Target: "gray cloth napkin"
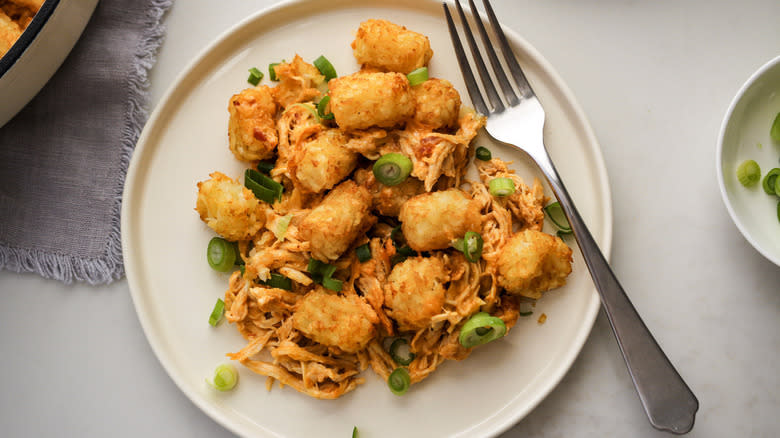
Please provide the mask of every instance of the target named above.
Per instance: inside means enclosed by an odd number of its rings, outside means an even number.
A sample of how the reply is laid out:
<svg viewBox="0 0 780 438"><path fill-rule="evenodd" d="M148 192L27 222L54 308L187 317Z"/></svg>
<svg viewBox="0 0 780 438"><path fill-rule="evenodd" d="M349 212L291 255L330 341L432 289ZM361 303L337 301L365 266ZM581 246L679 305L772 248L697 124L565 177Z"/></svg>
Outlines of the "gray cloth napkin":
<svg viewBox="0 0 780 438"><path fill-rule="evenodd" d="M120 236L121 197L127 168L134 146L147 117L146 111L148 71L154 63L156 51L163 38L162 18L173 0L101 0L82 37L56 74L34 99L13 119L0 129L0 268L21 272L32 272L69 283L75 280L93 284L108 283L124 275Z"/></svg>

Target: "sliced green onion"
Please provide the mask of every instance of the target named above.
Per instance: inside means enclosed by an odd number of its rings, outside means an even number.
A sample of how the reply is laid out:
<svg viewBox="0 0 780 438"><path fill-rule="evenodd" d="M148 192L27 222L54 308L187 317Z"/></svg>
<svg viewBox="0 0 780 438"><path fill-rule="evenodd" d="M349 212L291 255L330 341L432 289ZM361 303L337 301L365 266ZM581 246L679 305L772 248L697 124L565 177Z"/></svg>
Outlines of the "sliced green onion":
<svg viewBox="0 0 780 438"><path fill-rule="evenodd" d="M420 67L407 74L407 77L411 86L415 86L420 84L428 80L429 76L427 67Z"/></svg>
<svg viewBox="0 0 780 438"><path fill-rule="evenodd" d="M559 230L566 234L571 233L572 231L571 227L563 211L562 207L559 202L556 201L544 207L544 211L545 211L548 217Z"/></svg>
<svg viewBox="0 0 780 438"><path fill-rule="evenodd" d="M289 227L292 218L292 214L288 214L279 219L277 222L274 232L275 237L279 240L283 240L286 233Z"/></svg>
<svg viewBox="0 0 780 438"><path fill-rule="evenodd" d="M774 187L775 195L779 197L780 197L780 176L778 176L777 178L776 176L774 183Z"/></svg>
<svg viewBox="0 0 780 438"><path fill-rule="evenodd" d="M501 197L512 195L516 190L514 182L512 179L504 177L494 178L495 179L490 180L489 185L489 191L491 195Z"/></svg>
<svg viewBox="0 0 780 438"><path fill-rule="evenodd" d="M325 77L326 82L332 79L338 77L335 69L328 59L322 55L315 59L313 63L317 68Z"/></svg>
<svg viewBox="0 0 780 438"><path fill-rule="evenodd" d="M257 170L265 174L270 174L270 173L273 169L275 167L275 163L271 161L260 161L257 165Z"/></svg>
<svg viewBox="0 0 780 438"><path fill-rule="evenodd" d="M225 304L223 300L218 298L214 307L209 317L209 323L211 326L215 326L219 323L222 318L224 312Z"/></svg>
<svg viewBox="0 0 780 438"><path fill-rule="evenodd" d="M340 291L342 284L341 280L333 279L331 278L337 268L335 265L331 265L312 258L311 257L307 266L307 270L311 275L312 280L316 283L322 284L325 287L332 290Z"/></svg>
<svg viewBox="0 0 780 438"><path fill-rule="evenodd" d="M221 364L216 367L212 380L206 380L212 387L220 391L227 391L231 390L236 386L238 379L238 372L234 366L230 364Z"/></svg>
<svg viewBox="0 0 780 438"><path fill-rule="evenodd" d="M398 253L393 255L390 259L391 267L397 265L395 264L401 263L406 260L409 257Z"/></svg>
<svg viewBox="0 0 780 438"><path fill-rule="evenodd" d="M359 438L358 434L358 430L356 426L354 426L353 429L352 434L352 438Z"/></svg>
<svg viewBox="0 0 780 438"><path fill-rule="evenodd" d="M254 67L253 67L249 69L250 74L247 80L248 82L254 86L257 86L264 76L264 75L261 71Z"/></svg>
<svg viewBox="0 0 780 438"><path fill-rule="evenodd" d="M341 291L343 286L343 280L336 279L329 277L324 277L321 283L323 287L330 290L337 291Z"/></svg>
<svg viewBox="0 0 780 438"><path fill-rule="evenodd" d="M473 263L478 262L481 257L484 243L482 237L478 232L468 231L462 239L457 239L452 243L452 247L463 253L465 257L468 261Z"/></svg>
<svg viewBox="0 0 780 438"><path fill-rule="evenodd" d="M268 279L260 282L263 284L275 288L291 291L292 289L292 281L288 278L280 274L276 273L271 273Z"/></svg>
<svg viewBox="0 0 780 438"><path fill-rule="evenodd" d="M369 261L372 257L370 248L368 243L356 247L356 255L359 262L363 263Z"/></svg>
<svg viewBox="0 0 780 438"><path fill-rule="evenodd" d="M404 338L399 337L393 341L389 349L389 353L393 360L400 365L406 366L410 364L414 359L416 355L410 351L409 345L408 341Z"/></svg>
<svg viewBox="0 0 780 438"><path fill-rule="evenodd" d="M275 71L275 67L281 63L272 63L270 64L269 65L269 79L273 81L279 81L279 79Z"/></svg>
<svg viewBox="0 0 780 438"><path fill-rule="evenodd" d="M330 101L330 96L325 96L317 103L317 108L318 116L322 119L329 120L334 118L333 112L325 112Z"/></svg>
<svg viewBox="0 0 780 438"><path fill-rule="evenodd" d="M482 161L490 161L492 158L492 154L490 150L484 147L481 146L476 148L476 158Z"/></svg>
<svg viewBox="0 0 780 438"><path fill-rule="evenodd" d="M492 316L485 312L479 312L471 317L463 326L460 331L459 340L460 344L466 348L470 348L487 343L500 338L506 334L507 329L505 323L500 318Z"/></svg>
<svg viewBox="0 0 780 438"><path fill-rule="evenodd" d="M779 200L777 207L777 214L778 220L780 223L780 202Z"/></svg>
<svg viewBox="0 0 780 438"><path fill-rule="evenodd" d="M532 315L533 311L533 307L531 303L527 302L522 302L519 304L519 308L518 310L519 316L523 316L524 317Z"/></svg>
<svg viewBox="0 0 780 438"><path fill-rule="evenodd" d="M215 270L221 272L227 272L235 265L236 253L233 243L219 237L214 237L209 242L207 248L207 260L209 265Z"/></svg>
<svg viewBox="0 0 780 438"><path fill-rule="evenodd" d="M404 368L399 367L394 370L389 376L387 382L390 389L394 394L398 395L402 395L407 392L411 384L411 380L408 371Z"/></svg>
<svg viewBox="0 0 780 438"><path fill-rule="evenodd" d="M238 245L238 242L231 242L232 245L234 249L236 255L234 264L237 265L243 265L246 263L245 262L241 256Z"/></svg>
<svg viewBox="0 0 780 438"><path fill-rule="evenodd" d="M406 156L400 153L389 153L380 157L373 165L373 172L377 180L381 183L387 186L394 186L399 184L405 180L411 173L413 165L411 160Z"/></svg>
<svg viewBox="0 0 780 438"><path fill-rule="evenodd" d="M406 245L406 241L402 231L402 226L398 225L391 230L390 237L395 247L400 247Z"/></svg>
<svg viewBox="0 0 780 438"><path fill-rule="evenodd" d="M780 143L780 113L779 111L777 115L775 118L770 130L770 136L774 142Z"/></svg>
<svg viewBox="0 0 780 438"><path fill-rule="evenodd" d="M761 172L760 167L755 160L746 160L739 165L736 171L737 179L743 186L748 187L755 185L761 178Z"/></svg>
<svg viewBox="0 0 780 438"><path fill-rule="evenodd" d="M245 186L251 190L252 190L256 197L261 200L270 204L282 199L282 195L284 188L281 184L275 181L268 176L253 169L246 169L245 174Z"/></svg>
<svg viewBox="0 0 780 438"><path fill-rule="evenodd" d="M775 188L775 184L776 180L780 174L780 168L773 168L766 174L762 182L762 185L765 192L770 195L776 195Z"/></svg>
<svg viewBox="0 0 780 438"><path fill-rule="evenodd" d="M556 232L556 236L562 239L566 236L573 234L573 232L570 228L569 230L557 230Z"/></svg>
<svg viewBox="0 0 780 438"><path fill-rule="evenodd" d="M397 254L399 254L403 256L408 257L417 255L417 252L407 245L404 245L399 248L396 249Z"/></svg>

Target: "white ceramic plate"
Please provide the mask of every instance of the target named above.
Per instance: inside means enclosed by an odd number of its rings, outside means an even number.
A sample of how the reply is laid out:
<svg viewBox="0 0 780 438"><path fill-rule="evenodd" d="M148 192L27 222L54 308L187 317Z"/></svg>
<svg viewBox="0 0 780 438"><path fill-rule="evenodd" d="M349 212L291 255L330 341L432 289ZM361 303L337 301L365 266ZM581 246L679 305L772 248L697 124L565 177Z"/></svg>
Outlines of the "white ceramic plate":
<svg viewBox="0 0 780 438"><path fill-rule="evenodd" d="M761 168L762 178L771 168L780 167L780 145L774 143L770 137L770 128L776 116L780 111L780 55L761 67L742 86L729 106L722 124L717 146L717 172L722 198L733 220L744 237L767 259L780 266L780 226L778 222L777 209L778 199L765 193L760 184L749 188L743 187L736 178L736 170L740 163L749 159L755 160Z"/></svg>
<svg viewBox="0 0 780 438"><path fill-rule="evenodd" d="M137 312L151 346L170 376L187 396L209 416L240 435L265 437L348 436L355 425L365 437L493 436L505 430L528 413L555 387L574 361L590 331L600 303L578 250L568 286L548 293L539 303L533 317L523 318L506 338L477 349L466 361L446 363L402 397L394 396L370 369L364 373L368 383L336 401L315 400L288 388L265 391L265 378L242 368L238 387L230 393L216 393L203 382L217 364L226 361L225 353L239 350L245 343L234 327L224 324L214 329L206 322L215 300L225 292L228 276L212 271L205 262L205 247L213 234L195 214L196 183L216 169L238 178L244 166L234 159L227 146L228 97L247 86L248 67L266 68L269 62L292 58L296 52L309 62L324 53L342 75L357 70L349 45L361 20L383 17L429 36L435 54L429 68L433 76L449 78L467 99L438 1L404 0L390 6L380 1L333 0L328 2L300 1L281 4L241 22L211 45L185 70L154 111L136 147L127 178L122 211L122 233L126 272ZM509 36L532 83L548 113L545 137L560 171L600 247L608 254L611 243L611 208L607 177L598 145L585 118L565 85L543 58L526 42L510 31ZM483 141L499 157L516 160L515 168L530 179L539 174L521 154ZM548 316L545 324L535 322L542 312Z"/></svg>

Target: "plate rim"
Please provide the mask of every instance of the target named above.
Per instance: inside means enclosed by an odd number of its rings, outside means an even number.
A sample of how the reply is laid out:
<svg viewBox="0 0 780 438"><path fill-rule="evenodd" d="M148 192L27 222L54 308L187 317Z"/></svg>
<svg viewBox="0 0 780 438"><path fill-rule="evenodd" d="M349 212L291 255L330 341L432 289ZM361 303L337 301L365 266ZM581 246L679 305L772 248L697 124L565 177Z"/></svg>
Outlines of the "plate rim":
<svg viewBox="0 0 780 438"><path fill-rule="evenodd" d="M183 67L165 91L152 112L137 142L128 170L123 193L121 220L123 257L125 261L126 275L134 307L146 339L166 373L171 378L182 393L205 414L227 429L242 436L253 436L259 427L269 436L280 436L257 423L252 422L252 427L247 427L248 421L235 421L216 408L215 404L197 394L184 382L173 368L173 361L163 349L158 338L150 331L152 323L142 310L144 298L139 291L139 283L132 255L130 237L125 231L131 228L128 219L136 201L131 184L146 170L140 167L141 158L144 154L150 137L165 117L166 109L174 103L174 97L179 90L178 84L192 71L202 64L207 62L213 51L237 33L241 32L263 16L317 1L313 0L284 0L252 13L230 26L202 49ZM593 160L592 166L601 180L599 184L594 186L604 204L601 212L603 231L599 245L606 259L610 260L613 235L613 212L610 186L602 151L590 123L572 92L551 64L522 36L502 24L502 28L513 45L521 47L550 79L570 107L576 121L581 125L577 127L586 140L589 154ZM474 427L481 427L480 432L488 436L496 436L514 426L537 407L558 385L574 364L591 332L600 308L600 300L594 286L590 289L591 295L583 317L584 324L570 342L570 346L563 358L548 376L548 383L529 400L527 409L517 409L484 427L487 420L496 420L489 416L473 427L459 432L458 436L474 431ZM343 0L338 3L351 3L360 0ZM424 0L428 3L440 3L435 0ZM452 5L452 0L446 0L447 4ZM398 5L385 5L392 8Z"/></svg>

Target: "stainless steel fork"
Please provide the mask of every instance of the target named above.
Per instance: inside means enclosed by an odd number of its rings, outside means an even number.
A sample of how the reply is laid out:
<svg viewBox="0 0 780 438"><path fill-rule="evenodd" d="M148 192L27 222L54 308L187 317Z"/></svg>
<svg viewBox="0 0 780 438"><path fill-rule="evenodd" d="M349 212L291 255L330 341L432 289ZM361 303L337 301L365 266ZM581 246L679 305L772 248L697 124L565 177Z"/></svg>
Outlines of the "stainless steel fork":
<svg viewBox="0 0 780 438"><path fill-rule="evenodd" d="M517 60L488 0L483 0L487 16L509 72L503 68L473 0L468 0L472 14L504 101L490 76L459 0L455 0L462 26L487 98L487 103L474 77L447 3L443 5L457 59L473 104L478 112L487 116L486 131L496 141L523 150L537 163L555 194L569 221L595 285L642 404L653 427L679 434L687 433L692 429L698 407L698 400L673 366L657 343L628 298L577 210L546 150L543 137L545 114L543 108L529 84ZM514 78L516 92L508 77Z"/></svg>

